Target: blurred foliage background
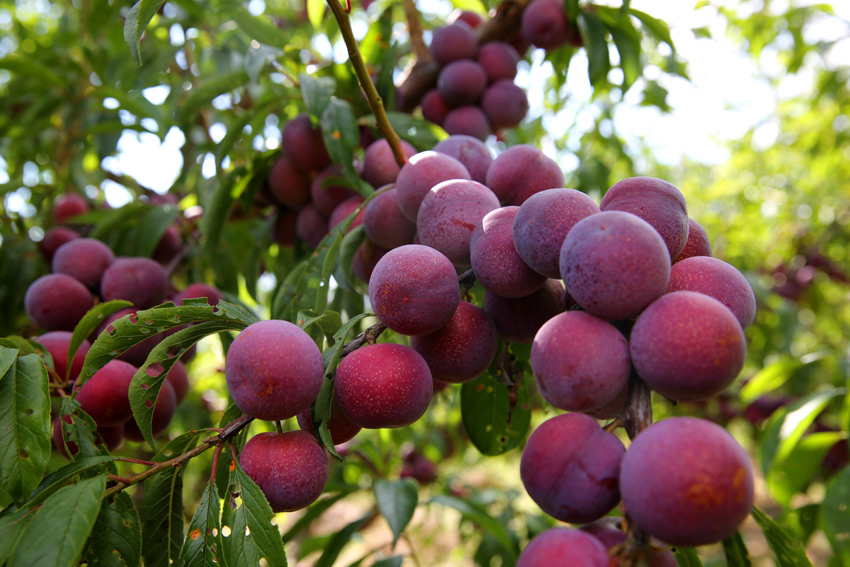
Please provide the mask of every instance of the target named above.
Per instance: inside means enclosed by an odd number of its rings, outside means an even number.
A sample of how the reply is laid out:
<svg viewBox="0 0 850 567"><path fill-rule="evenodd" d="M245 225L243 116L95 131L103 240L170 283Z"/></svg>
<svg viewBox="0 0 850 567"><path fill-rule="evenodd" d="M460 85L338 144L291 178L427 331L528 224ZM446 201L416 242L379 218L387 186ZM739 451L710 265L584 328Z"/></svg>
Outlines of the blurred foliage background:
<svg viewBox="0 0 850 567"><path fill-rule="evenodd" d="M720 399L700 406L657 403L657 415L702 414L727 425L751 453L761 473L757 503L807 549L814 565L850 565L850 475L847 434L850 425L850 399L847 395L850 311L850 25L837 3L742 1L690 3L690 10L712 24L674 30L709 49L730 50L748 62L752 79L764 86L772 112L734 138L716 141L726 159L705 160L682 153L674 160L658 158L651 136L629 131L622 108L649 108L659 118L676 115L670 91L690 79L690 66L665 27L644 26L636 76L627 76L622 54L611 48L610 70L588 83L587 58L580 49L528 55L519 79L529 91L532 109L523 125L490 142L494 151L519 142L539 146L562 163L568 185L598 197L617 180L637 174L666 178L685 192L690 214L707 229L716 255L743 270L756 290L760 313L748 332L749 358L741 380ZM155 243L165 230L160 218L145 213L159 194L168 192L185 218L181 236L191 247L174 276L176 286L204 279L267 316L271 291L303 251L279 248L269 235L270 213L253 209L252 198L279 145L281 125L305 109L302 73L329 79L337 97L348 100L363 125L370 125L370 110L359 92L334 20L299 0L176 0L165 3L140 42L141 66L130 54L122 27L130 5L112 0L0 0L0 334L32 334L21 300L29 282L49 270L36 249L51 221L52 200L62 192L80 192L100 208L87 216L125 254ZM507 550L553 524L527 500L517 476L518 451L485 458L468 444L459 413L459 390L448 389L422 421L403 431L374 431L352 446L346 463L336 466L328 495L305 514L286 516L284 530L289 552L306 566L360 532L361 540L342 550L349 558L390 556L391 533L371 515L369 499L353 497L336 507L338 497L367 489L372 477L395 478L419 456L437 473L423 475L419 509L397 551L423 565L509 565ZM353 6L351 19L385 100L392 101L392 81L409 62L409 39L401 3L381 0ZM227 404L218 343L209 342L190 366L194 390L171 429L177 432L216 424ZM425 28L439 26L454 8L487 12L497 1L458 0L452 3L418 3ZM188 468L185 499L189 516L208 476L208 463ZM773 565L764 537L748 521L743 530L755 565ZM424 149L434 133L421 128L401 132ZM645 2L639 6L663 23L669 3ZM722 550L703 549L705 565L723 565ZM695 134L682 128L672 134L684 142ZM139 207L115 222L121 205ZM147 240L126 238L131 229Z"/></svg>

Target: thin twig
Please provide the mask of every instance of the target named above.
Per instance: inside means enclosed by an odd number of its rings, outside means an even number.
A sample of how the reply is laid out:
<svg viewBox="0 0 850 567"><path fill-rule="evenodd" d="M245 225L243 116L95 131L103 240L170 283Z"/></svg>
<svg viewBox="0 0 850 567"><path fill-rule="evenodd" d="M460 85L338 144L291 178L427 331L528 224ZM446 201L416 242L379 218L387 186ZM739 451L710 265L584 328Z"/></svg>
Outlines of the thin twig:
<svg viewBox="0 0 850 567"><path fill-rule="evenodd" d="M429 62L432 61L432 56L428 47L425 43L423 37L423 28L420 16L420 13L415 4L415 0L404 0L403 4L405 12L410 40L411 48L415 57L419 61Z"/></svg>

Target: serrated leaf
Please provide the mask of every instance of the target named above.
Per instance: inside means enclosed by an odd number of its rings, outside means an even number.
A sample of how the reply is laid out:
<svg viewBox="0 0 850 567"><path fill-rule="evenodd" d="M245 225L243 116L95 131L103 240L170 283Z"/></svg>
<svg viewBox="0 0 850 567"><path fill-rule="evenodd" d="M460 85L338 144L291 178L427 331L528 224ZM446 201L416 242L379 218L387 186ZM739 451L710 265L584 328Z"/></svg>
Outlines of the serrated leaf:
<svg viewBox="0 0 850 567"><path fill-rule="evenodd" d="M780 526L758 508L754 506L751 511L752 517L761 528L776 560L777 567L811 567L811 563L806 554L802 545L796 541Z"/></svg>
<svg viewBox="0 0 850 567"><path fill-rule="evenodd" d="M21 501L33 491L39 483L47 467L51 447L50 408L47 371L41 358L36 353L18 357L19 350L0 347L0 369L7 368L0 378L0 485L17 501Z"/></svg>
<svg viewBox="0 0 850 567"><path fill-rule="evenodd" d="M604 82L610 69L610 61L605 27L595 14L583 11L578 16L577 23L588 58L588 72L591 84L597 86Z"/></svg>
<svg viewBox="0 0 850 567"><path fill-rule="evenodd" d="M511 394L507 386L494 378L491 372L487 372L472 381L464 383L461 388L461 409L463 425L474 446L484 455L499 455L519 445L525 437L530 426L530 414L528 392L525 380L521 381L516 390L516 405L511 409Z"/></svg>
<svg viewBox="0 0 850 567"><path fill-rule="evenodd" d="M679 567L703 567L703 564L696 551L693 547L677 547L673 550L678 566Z"/></svg>
<svg viewBox="0 0 850 567"><path fill-rule="evenodd" d="M416 484L407 478L394 481L390 481L383 479L377 479L374 484L374 491L379 511L387 521L393 533L393 548L412 518L418 503L418 489Z"/></svg>
<svg viewBox="0 0 850 567"><path fill-rule="evenodd" d="M105 448L96 444L96 425L92 418L82 410L79 403L70 398L63 398L60 408L59 415L62 419L62 429L63 443L68 454L68 445L73 444L77 451L72 457L76 460L81 460L91 457L103 456L107 453Z"/></svg>
<svg viewBox="0 0 850 567"><path fill-rule="evenodd" d="M312 115L320 118L329 104L332 96L336 89L336 83L332 78L309 75L302 73L299 76L300 87L303 101L308 112ZM324 10L324 2L321 2L322 8Z"/></svg>
<svg viewBox="0 0 850 567"><path fill-rule="evenodd" d="M221 533L219 493L212 478L208 483L193 517L189 525L187 535L179 557L185 561L185 567L217 567L218 563L217 557L221 547Z"/></svg>
<svg viewBox="0 0 850 567"><path fill-rule="evenodd" d="M127 43L133 58L141 65L142 61L139 49L141 38L147 26L160 7L164 4L165 0L139 0L130 10L124 22L124 38Z"/></svg>
<svg viewBox="0 0 850 567"><path fill-rule="evenodd" d="M172 561L178 558L183 542L183 520L182 467L168 467L145 481L145 491L140 510L140 516L142 528L142 553L145 567L169 567ZM201 432L190 432L177 437L151 459L155 462L163 462L188 451L196 445Z"/></svg>
<svg viewBox="0 0 850 567"><path fill-rule="evenodd" d="M15 551L30 521L32 520L35 510L29 507L16 510L0 517L0 565L6 565L6 563Z"/></svg>
<svg viewBox="0 0 850 567"><path fill-rule="evenodd" d="M452 496L442 494L433 497L430 502L435 503L455 509L467 519L478 525L496 539L503 548L515 559L518 554L517 544L506 526L484 508L478 504Z"/></svg>
<svg viewBox="0 0 850 567"><path fill-rule="evenodd" d="M101 499L105 489L106 476L98 476L60 489L46 499L33 516L20 540L27 543L18 546L8 563L8 567L71 567L78 563L89 535L94 525L101 507Z"/></svg>
<svg viewBox="0 0 850 567"><path fill-rule="evenodd" d="M820 524L837 555L847 562L850 558L850 517L847 512L850 507L850 467L845 467L832 478L827 485L820 511Z"/></svg>
<svg viewBox="0 0 850 567"><path fill-rule="evenodd" d="M105 567L139 567L141 560L142 539L140 519L132 499L126 492L120 492L115 494L112 501L103 504L93 529L86 555L89 564Z"/></svg>
<svg viewBox="0 0 850 567"><path fill-rule="evenodd" d="M744 541L740 533L736 531L733 535L723 540L722 544L728 567L751 567L751 563L748 550Z"/></svg>
<svg viewBox="0 0 850 567"><path fill-rule="evenodd" d="M762 469L765 475L769 475L775 462L779 463L785 460L803 436L808 428L833 399L846 393L845 389L831 389L812 394L795 402L773 414L766 425L759 447Z"/></svg>
<svg viewBox="0 0 850 567"><path fill-rule="evenodd" d="M131 302L123 300L114 300L97 304L89 310L75 327L68 347L67 360L72 361L79 347L109 316L123 308L132 306ZM67 363L65 380L69 378L72 365Z"/></svg>
<svg viewBox="0 0 850 567"><path fill-rule="evenodd" d="M95 469L101 468L105 465L115 461L117 457L106 455L87 457L72 462L62 467L56 471L45 477L39 485L30 496L27 502L28 506L35 506L39 504L46 498L63 486L71 479L82 473Z"/></svg>
<svg viewBox="0 0 850 567"><path fill-rule="evenodd" d="M224 506L222 517L222 529L230 528L230 536L223 539L222 544L225 559L229 565L257 565L263 557L269 565L286 567L287 561L283 543L277 528L272 522L275 515L262 491L244 471L235 460L231 478L230 494ZM241 502L236 501L236 495L241 498Z"/></svg>

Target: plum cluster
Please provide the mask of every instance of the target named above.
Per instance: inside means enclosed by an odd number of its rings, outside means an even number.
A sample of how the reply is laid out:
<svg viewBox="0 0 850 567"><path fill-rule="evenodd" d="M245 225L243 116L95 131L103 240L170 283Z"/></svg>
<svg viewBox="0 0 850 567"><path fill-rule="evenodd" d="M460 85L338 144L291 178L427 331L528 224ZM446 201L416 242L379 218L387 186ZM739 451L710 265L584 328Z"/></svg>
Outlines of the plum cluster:
<svg viewBox="0 0 850 567"><path fill-rule="evenodd" d="M480 45L474 29L482 22L480 18L466 17L434 29L430 45L430 54L440 68L435 87L425 93L420 102L422 114L424 118L443 127L450 134L465 134L485 141L490 134L518 126L527 113L529 107L525 91L514 83L521 56L515 46L503 41L490 41Z"/></svg>

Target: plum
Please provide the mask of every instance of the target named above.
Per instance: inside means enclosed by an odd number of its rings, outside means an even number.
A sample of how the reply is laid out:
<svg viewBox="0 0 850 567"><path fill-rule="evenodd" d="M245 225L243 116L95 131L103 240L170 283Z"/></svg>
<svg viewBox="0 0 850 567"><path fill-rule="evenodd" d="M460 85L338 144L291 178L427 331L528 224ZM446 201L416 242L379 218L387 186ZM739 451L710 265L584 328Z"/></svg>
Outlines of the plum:
<svg viewBox="0 0 850 567"><path fill-rule="evenodd" d="M465 135L470 136L482 141L486 140L492 132L492 128L486 115L480 107L475 105L466 105L452 109L446 116L442 125L445 131L451 135Z"/></svg>
<svg viewBox="0 0 850 567"><path fill-rule="evenodd" d="M310 197L310 180L303 172L296 168L287 156L281 154L272 165L268 175L268 185L274 197L279 203L289 207L297 207L308 201Z"/></svg>
<svg viewBox="0 0 850 567"><path fill-rule="evenodd" d="M81 195L74 193L65 193L57 197L53 203L52 219L54 223L61 224L65 222L69 219L85 213L90 210L90 206L87 200Z"/></svg>
<svg viewBox="0 0 850 567"><path fill-rule="evenodd" d="M752 288L745 276L736 268L730 264L719 259L707 256L695 256L676 262L672 268L667 291L693 291L706 294L720 301L733 312L743 328L747 328L754 320L756 312L756 299Z"/></svg>
<svg viewBox="0 0 850 567"><path fill-rule="evenodd" d="M438 27L433 31L429 49L435 62L442 67L456 60L474 58L478 49L478 42L475 34L469 24L461 19L451 24Z"/></svg>
<svg viewBox="0 0 850 567"><path fill-rule="evenodd" d="M303 112L287 122L282 131L281 147L296 168L303 172L318 171L330 164L331 160L324 143L320 128L313 126L310 116Z"/></svg>
<svg viewBox="0 0 850 567"><path fill-rule="evenodd" d="M80 234L72 229L65 226L57 226L51 228L46 231L44 237L39 244L39 249L47 261L50 263L55 252L59 247L73 239L80 238Z"/></svg>
<svg viewBox="0 0 850 567"><path fill-rule="evenodd" d="M712 250L709 237L704 228L695 220L688 218L688 224L689 228L687 241L683 249L675 259L673 263L695 256L712 256Z"/></svg>
<svg viewBox="0 0 850 567"><path fill-rule="evenodd" d="M63 274L48 274L33 281L27 289L24 299L25 308L30 319L38 326L49 331L57 330L72 331L77 324L93 305L93 298L91 292L81 283L73 277Z"/></svg>
<svg viewBox="0 0 850 567"><path fill-rule="evenodd" d="M375 141L366 148L363 164L362 177L374 187L378 188L395 182L399 173L400 167L395 158L391 148L386 139L383 138ZM407 159L418 152L412 145L401 139L402 150Z"/></svg>
<svg viewBox="0 0 850 567"><path fill-rule="evenodd" d="M524 344L531 344L535 335L544 323L567 308L567 298L565 290L560 280L548 279L541 289L527 296L519 298L503 298L488 291L485 292L484 309L491 316L500 335L509 341Z"/></svg>
<svg viewBox="0 0 850 567"><path fill-rule="evenodd" d="M397 194L397 187L387 187L382 190L369 201L364 209L363 222L364 230L369 239L376 244L386 249L390 249L411 243L416 230L415 220L408 219L401 211ZM411 161L400 170L399 178L403 177L405 168L409 166ZM417 157L413 155L412 160Z"/></svg>
<svg viewBox="0 0 850 567"><path fill-rule="evenodd" d="M320 350L307 333L297 326L287 321L279 320L264 320L250 325L240 332L228 350L225 365L225 376L230 394L237 406L247 415L264 420L281 420L290 418L310 407L320 390L324 375L324 368Z"/></svg>
<svg viewBox="0 0 850 567"><path fill-rule="evenodd" d="M103 273L115 259L113 252L104 242L91 238L76 238L64 244L57 249L52 259L51 266L53 272L65 274L73 277L90 289L98 290Z"/></svg>
<svg viewBox="0 0 850 567"><path fill-rule="evenodd" d="M347 418L340 408L336 398L332 396L330 413L328 421L328 427L333 445L339 445L352 439L362 428ZM313 425L312 416L312 407L297 414L297 422L301 430L316 435Z"/></svg>
<svg viewBox="0 0 850 567"><path fill-rule="evenodd" d="M525 91L520 87L516 85L509 79L500 79L487 88L482 96L481 105L493 129L498 130L517 127L528 112L529 104Z"/></svg>
<svg viewBox="0 0 850 567"><path fill-rule="evenodd" d="M524 549L517 560L516 567L609 567L609 557L604 545L591 535L575 529L564 527L555 527L547 530L536 536Z"/></svg>
<svg viewBox="0 0 850 567"><path fill-rule="evenodd" d="M138 257L117 258L104 272L100 284L101 294L105 300L123 299L129 301L138 309L147 309L163 303L168 295L168 276L163 267L153 259Z"/></svg>
<svg viewBox="0 0 850 567"><path fill-rule="evenodd" d="M305 242L309 249L315 249L328 233L329 227L329 218L318 210L314 204L309 203L298 211L296 222L296 232L299 238Z"/></svg>
<svg viewBox="0 0 850 567"><path fill-rule="evenodd" d="M336 177L343 178L342 168L337 165L329 165L314 177L310 185L310 195L313 203L322 214L331 215L336 206L348 198L358 194L355 190L348 186L337 182L331 181L331 178Z"/></svg>
<svg viewBox="0 0 850 567"><path fill-rule="evenodd" d="M461 162L466 168L472 179L484 185L487 172L494 159L487 145L478 138L468 135L456 134L451 135L434 146L433 151L451 156Z"/></svg>
<svg viewBox="0 0 850 567"><path fill-rule="evenodd" d="M68 368L68 348L72 337L72 333L68 331L52 331L41 335L34 340L40 344L46 349L51 356L56 374L63 380L67 377L70 382L74 382L82 369L86 355L92 344L87 340L83 340L79 346L71 362L70 368Z"/></svg>
<svg viewBox="0 0 850 567"><path fill-rule="evenodd" d="M446 154L433 151L424 151L412 156L399 172L396 184L396 196L399 209L404 216L412 222L416 223L418 211L423 200L432 188L443 181L458 179L471 179L469 172L461 162Z"/></svg>
<svg viewBox="0 0 850 567"><path fill-rule="evenodd" d="M420 104L423 117L427 120L436 124L442 124L451 108L445 100L438 88L433 88L424 94Z"/></svg>
<svg viewBox="0 0 850 567"><path fill-rule="evenodd" d="M498 197L502 203L510 205L521 205L534 194L547 189L564 187L564 176L557 162L548 157L539 149L529 145L516 145L508 148L496 157L488 170L485 183Z"/></svg>
<svg viewBox="0 0 850 567"><path fill-rule="evenodd" d="M128 395L131 381L137 369L129 363L118 360L112 360L105 365L80 387L76 393L76 400L80 403L81 409L87 413L95 422L99 426L115 426L123 424L133 416Z"/></svg>
<svg viewBox="0 0 850 567"><path fill-rule="evenodd" d="M499 41L490 41L481 46L478 52L477 59L478 63L483 67L490 83L494 83L502 79L513 81L517 73L517 66L521 58L516 49L511 45L505 42Z"/></svg>
<svg viewBox="0 0 850 567"><path fill-rule="evenodd" d="M487 76L485 70L479 63L466 59L451 62L441 69L437 81L437 87L446 103L451 107L456 107L475 103L480 100L487 85Z"/></svg>

